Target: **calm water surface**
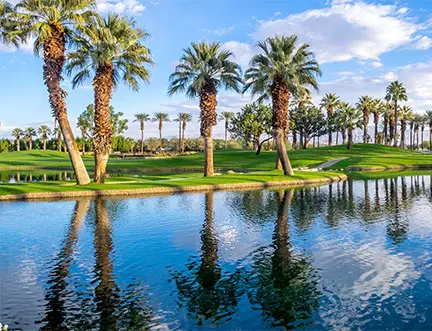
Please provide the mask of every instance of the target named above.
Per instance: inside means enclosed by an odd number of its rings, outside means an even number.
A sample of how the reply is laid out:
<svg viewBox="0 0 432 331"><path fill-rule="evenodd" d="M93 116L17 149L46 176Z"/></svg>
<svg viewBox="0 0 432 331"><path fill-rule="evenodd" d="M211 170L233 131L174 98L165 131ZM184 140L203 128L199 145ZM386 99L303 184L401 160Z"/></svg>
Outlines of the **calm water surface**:
<svg viewBox="0 0 432 331"><path fill-rule="evenodd" d="M151 328L158 330L231 329L257 330L274 329L432 329L432 189L430 175L378 180L354 181L307 189L270 191L222 192L127 199L107 199L47 202L13 202L0 204L0 322L18 330L143 330Z"/></svg>

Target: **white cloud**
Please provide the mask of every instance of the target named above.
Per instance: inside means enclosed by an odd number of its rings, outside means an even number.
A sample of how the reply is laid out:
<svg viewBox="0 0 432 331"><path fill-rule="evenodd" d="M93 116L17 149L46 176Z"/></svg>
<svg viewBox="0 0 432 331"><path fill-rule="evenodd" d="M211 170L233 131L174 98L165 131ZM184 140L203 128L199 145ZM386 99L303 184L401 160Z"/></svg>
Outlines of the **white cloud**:
<svg viewBox="0 0 432 331"><path fill-rule="evenodd" d="M213 34L217 36L223 36L229 33L234 30L234 26L229 26L231 27L222 28L218 28L213 30L207 29L203 29L203 32L209 33Z"/></svg>
<svg viewBox="0 0 432 331"><path fill-rule="evenodd" d="M419 38L414 45L414 48L422 50L426 50L432 47L432 39L426 36L422 36L424 37Z"/></svg>
<svg viewBox="0 0 432 331"><path fill-rule="evenodd" d="M96 0L97 7L100 12L113 12L121 14L122 13L129 13L138 14L145 10L145 6L141 4L139 0Z"/></svg>
<svg viewBox="0 0 432 331"><path fill-rule="evenodd" d="M371 66L374 68L379 68L383 66L383 64L379 61L374 61L370 63L370 67Z"/></svg>
<svg viewBox="0 0 432 331"><path fill-rule="evenodd" d="M28 53L32 53L33 51L33 44L35 40L35 38L30 38L28 42L25 43L20 45L19 49L12 45L7 45L0 43L0 52L7 53L12 53L18 51L22 51Z"/></svg>
<svg viewBox="0 0 432 331"><path fill-rule="evenodd" d="M241 66L246 67L248 66L249 62L254 54L254 52L253 48L249 44L235 41L230 41L223 44L222 43L222 48L230 50L233 54L235 58L235 61L241 65Z"/></svg>
<svg viewBox="0 0 432 331"><path fill-rule="evenodd" d="M410 45L417 40L417 48L419 48L418 43L424 47L429 44L428 38L416 35L425 27L402 15L407 12L406 8L399 8L395 5L387 5L369 4L362 2L350 2L338 0L332 2L331 7L307 11L290 15L283 19L260 21L256 30L251 36L256 40L261 40L270 36L292 34L298 35L301 41L310 43L320 62L333 62L346 61L356 58L362 60L373 60L378 61L381 54L391 51L400 47Z"/></svg>

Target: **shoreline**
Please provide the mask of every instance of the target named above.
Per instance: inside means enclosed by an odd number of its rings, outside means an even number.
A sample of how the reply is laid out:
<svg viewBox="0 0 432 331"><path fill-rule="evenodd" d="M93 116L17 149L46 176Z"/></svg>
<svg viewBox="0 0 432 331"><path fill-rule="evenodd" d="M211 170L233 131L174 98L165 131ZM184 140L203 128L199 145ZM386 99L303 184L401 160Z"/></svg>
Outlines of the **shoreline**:
<svg viewBox="0 0 432 331"><path fill-rule="evenodd" d="M228 190L249 189L263 189L277 187L287 187L285 188L307 186L311 185L328 184L347 180L348 176L344 174L340 174L333 177L311 179L295 180L256 182L216 184L208 185L198 185L171 187L137 188L138 189L112 189L100 190L78 191L50 192L35 192L0 195L0 201L28 201L42 199L61 199L65 198L100 197L114 196L123 197L131 197L164 194L186 193Z"/></svg>

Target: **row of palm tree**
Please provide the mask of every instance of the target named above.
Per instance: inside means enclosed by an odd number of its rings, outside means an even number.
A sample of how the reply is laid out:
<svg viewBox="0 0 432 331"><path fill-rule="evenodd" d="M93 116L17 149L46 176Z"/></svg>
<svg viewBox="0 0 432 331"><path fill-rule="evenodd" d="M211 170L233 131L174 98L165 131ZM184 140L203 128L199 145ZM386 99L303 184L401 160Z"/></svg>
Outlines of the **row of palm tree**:
<svg viewBox="0 0 432 331"><path fill-rule="evenodd" d="M30 127L23 130L19 128L12 129L12 136L15 138L16 148L18 152L20 150L20 146L21 138L24 138L27 144L27 148L32 151L33 142L33 138L38 134L42 142L43 150L46 150L46 144L48 139L52 132L51 129L47 125L43 125L38 128L37 133L34 128ZM56 130L52 131L55 133Z"/></svg>

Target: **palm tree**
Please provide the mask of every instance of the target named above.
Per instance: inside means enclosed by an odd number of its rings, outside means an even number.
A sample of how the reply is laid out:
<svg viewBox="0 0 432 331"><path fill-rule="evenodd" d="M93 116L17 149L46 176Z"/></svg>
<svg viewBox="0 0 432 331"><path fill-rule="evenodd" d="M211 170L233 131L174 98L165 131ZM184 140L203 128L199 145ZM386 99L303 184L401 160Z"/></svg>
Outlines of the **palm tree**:
<svg viewBox="0 0 432 331"><path fill-rule="evenodd" d="M287 153L285 143L285 135L288 130L288 110L289 100L291 95L297 95L306 88L310 86L317 89L318 85L316 79L321 73L319 66L313 54L309 49L310 45L306 44L298 45L297 36L277 36L258 43L261 53L253 57L251 61L251 67L245 72L245 81L244 92L250 89L253 95L260 95L260 101L272 97L273 116L272 120L273 132L278 158L281 162L285 175L294 175Z"/></svg>
<svg viewBox="0 0 432 331"><path fill-rule="evenodd" d="M216 125L217 119L216 109L217 103L217 93L220 88L231 89L240 93L240 88L239 84L243 82L240 75L240 67L237 63L230 61L233 53L222 49L219 43L193 42L190 47L184 50L184 54L180 60L180 64L176 67L175 71L170 77L170 83L168 94L172 95L178 92L184 92L188 97L193 98L199 97L200 101L200 131L201 135L204 139L204 176L213 176L214 172L213 165L213 145L212 136L213 126Z"/></svg>
<svg viewBox="0 0 432 331"><path fill-rule="evenodd" d="M234 115L234 113L232 112L224 111L220 113L219 118L220 121L224 121L225 123L225 149L227 149L228 139L228 133L230 121Z"/></svg>
<svg viewBox="0 0 432 331"><path fill-rule="evenodd" d="M13 40L10 40L8 37L7 31L13 28L12 26L11 28L12 21L8 19L10 14L13 12L13 7L9 2L2 0L0 0L0 40L5 43L13 42Z"/></svg>
<svg viewBox="0 0 432 331"><path fill-rule="evenodd" d="M141 144L140 151L143 155L144 151L144 133L145 123L146 121L150 121L150 117L148 114L142 113L138 113L140 114L134 114L135 118L134 122L139 122L140 126L141 134Z"/></svg>
<svg viewBox="0 0 432 331"><path fill-rule="evenodd" d="M26 140L28 145L28 149L32 151L33 137L36 136L36 132L34 128L30 127L24 130L24 137Z"/></svg>
<svg viewBox="0 0 432 331"><path fill-rule="evenodd" d="M62 148L63 141L62 138L62 133L61 128L57 127L53 130L53 135L56 136L57 136L57 146L58 152L61 152Z"/></svg>
<svg viewBox="0 0 432 331"><path fill-rule="evenodd" d="M421 138L421 148L423 151L424 147L424 133L426 122L426 117L423 115L421 115L419 119L420 119Z"/></svg>
<svg viewBox="0 0 432 331"><path fill-rule="evenodd" d="M416 117L414 113L413 116L410 121L409 123L410 127L410 147L413 151L414 149L414 130L416 121Z"/></svg>
<svg viewBox="0 0 432 331"><path fill-rule="evenodd" d="M51 130L47 125L43 125L38 128L38 133L40 136L43 142L43 150L46 150L46 143L49 135L51 135Z"/></svg>
<svg viewBox="0 0 432 331"><path fill-rule="evenodd" d="M181 145L181 151L183 154L184 150L185 132L186 127L188 122L191 122L192 118L192 115L188 113L182 113L182 128Z"/></svg>
<svg viewBox="0 0 432 331"><path fill-rule="evenodd" d="M364 123L364 120L362 120L362 110L354 107L347 103L343 102L340 107L339 117L343 125L346 129L348 133L348 144L347 149L351 150L353 146L353 131Z"/></svg>
<svg viewBox="0 0 432 331"><path fill-rule="evenodd" d="M422 115L418 114L415 114L414 119L414 133L417 137L416 138L416 149L419 150L419 134L420 128L422 121Z"/></svg>
<svg viewBox="0 0 432 331"><path fill-rule="evenodd" d="M333 93L327 93L322 99L320 105L321 109L326 109L327 113L327 117L328 139L328 145L331 146L332 144L332 128L335 110L338 106L340 102L340 100L338 96L337 96Z"/></svg>
<svg viewBox="0 0 432 331"><path fill-rule="evenodd" d="M174 121L179 123L179 130L178 135L179 133L178 140L178 150L179 154L181 152L181 148L182 132L182 113L178 113L177 119L176 117L174 120Z"/></svg>
<svg viewBox="0 0 432 331"><path fill-rule="evenodd" d="M377 144L378 140L378 127L380 116L380 112L383 107L383 104L381 100L379 99L373 99L370 112L373 114L374 118L374 143Z"/></svg>
<svg viewBox="0 0 432 331"><path fill-rule="evenodd" d="M387 86L385 99L389 102L393 102L394 106L394 114L393 121L394 125L393 129L394 147L397 147L397 134L398 112L398 101L407 101L408 99L405 87L404 88L403 84L397 81L394 81Z"/></svg>
<svg viewBox="0 0 432 331"><path fill-rule="evenodd" d="M15 138L16 142L16 147L17 151L20 151L20 140L24 133L23 132L20 128L16 128L12 130L12 136Z"/></svg>
<svg viewBox="0 0 432 331"><path fill-rule="evenodd" d="M432 110L428 110L427 112L426 110L425 117L426 121L429 127L429 149L432 150Z"/></svg>
<svg viewBox="0 0 432 331"><path fill-rule="evenodd" d="M93 128L93 124L91 120L88 115L89 114L85 112L81 114L80 114L78 118L77 125L81 132L82 140L82 154L84 155L86 151L86 137L90 135L89 133Z"/></svg>
<svg viewBox="0 0 432 331"><path fill-rule="evenodd" d="M74 88L92 77L94 92L95 123L93 137L95 167L94 182L103 183L105 179L107 163L112 146L112 130L110 118L110 102L114 89L122 82L128 85L135 91L139 91L139 80L146 82L151 78L145 65L153 64L149 49L142 44L141 40L149 35L146 32L136 27L134 21L115 15L110 14L105 18L97 17L81 29L82 36L76 40L78 50L70 53L67 68L69 74L76 72L72 82Z"/></svg>
<svg viewBox="0 0 432 331"><path fill-rule="evenodd" d="M163 122L168 122L170 121L169 116L167 113L158 112L154 114L154 118L151 120L154 122L158 122L159 124L159 136L160 141L159 145L159 149L162 149L163 147L163 140L162 136Z"/></svg>
<svg viewBox="0 0 432 331"><path fill-rule="evenodd" d="M362 111L363 115L363 143L367 144L368 142L368 127L370 116L371 110L373 109L374 103L373 99L369 96L362 96L361 98L360 96L358 103L357 102L357 107Z"/></svg>
<svg viewBox="0 0 432 331"><path fill-rule="evenodd" d="M61 88L60 83L63 79L62 74L65 61L66 44L70 41L74 33L74 29L88 21L94 16L95 0L22 0L17 5L11 16L16 25L8 34L8 40L28 41L35 36L34 49L36 54L42 53L44 62L43 71L44 82L48 89L50 105L55 118L58 122L62 132L72 164L78 185L84 185L91 182L82 160L67 116L65 100L66 92Z"/></svg>
<svg viewBox="0 0 432 331"><path fill-rule="evenodd" d="M406 132L407 122L410 122L414 115L410 107L405 105L400 108L400 115L401 135L401 139L400 146L401 148L405 148L405 134Z"/></svg>

